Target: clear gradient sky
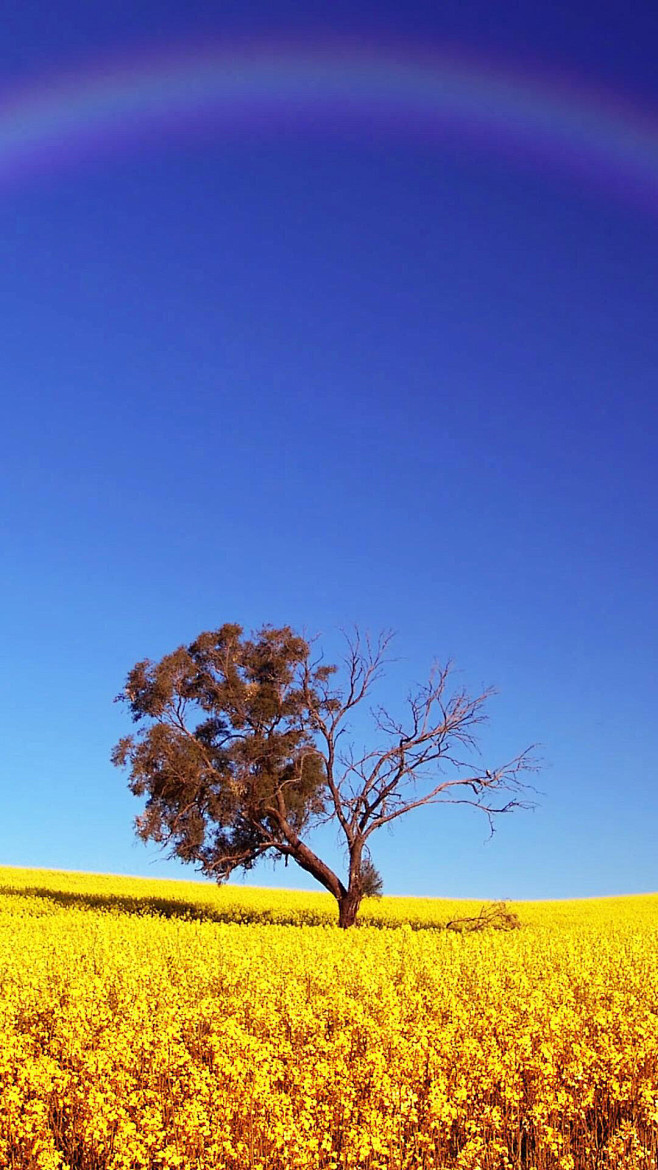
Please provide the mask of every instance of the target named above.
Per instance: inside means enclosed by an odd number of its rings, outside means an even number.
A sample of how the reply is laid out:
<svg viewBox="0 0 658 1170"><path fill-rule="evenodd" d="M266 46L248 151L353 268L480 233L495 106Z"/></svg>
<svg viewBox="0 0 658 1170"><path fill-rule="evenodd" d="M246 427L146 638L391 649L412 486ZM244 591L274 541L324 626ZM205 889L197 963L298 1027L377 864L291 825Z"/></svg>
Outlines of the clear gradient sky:
<svg viewBox="0 0 658 1170"><path fill-rule="evenodd" d="M126 713L112 702L130 666L225 622L288 624L321 634L331 658L338 625L396 628L398 659L380 696L391 704L439 658L452 657L468 687L497 686L483 743L485 766L539 741L544 763L538 809L506 818L491 841L476 814L450 809L413 814L372 846L389 893L514 898L570 897L658 890L657 675L656 662L658 295L658 192L625 198L625 175L569 172L553 160L477 142L345 121L334 127L257 126L230 134L206 121L202 133L143 132L139 141L61 163L54 132L35 171L0 187L2 610L0 863L173 877L194 874L133 841L137 803L108 759L111 746L128 728ZM111 59L149 60L185 44L327 43L341 37L372 48L414 45L559 85L564 77L616 108L623 102L658 132L658 14L647 5L536 2L312 4L237 1L211 6L198 0L113 0L113 4L28 0L4 16L0 37L2 89L9 96ZM301 871L263 866L248 878L255 884L309 885ZM338 863L332 835L319 844Z"/></svg>

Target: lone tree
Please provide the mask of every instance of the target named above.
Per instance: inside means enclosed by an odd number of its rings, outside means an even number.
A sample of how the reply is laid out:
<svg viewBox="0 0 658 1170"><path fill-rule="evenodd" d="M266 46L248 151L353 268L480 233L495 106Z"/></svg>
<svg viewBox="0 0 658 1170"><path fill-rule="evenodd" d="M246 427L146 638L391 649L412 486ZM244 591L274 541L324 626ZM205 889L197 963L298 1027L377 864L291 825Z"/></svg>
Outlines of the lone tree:
<svg viewBox="0 0 658 1170"><path fill-rule="evenodd" d="M490 819L525 804L523 774L534 767L529 748L499 768L481 770L461 758L476 749L475 729L482 723L489 690L472 697L462 689L449 690L450 665L434 668L427 683L408 695L405 718L399 721L380 706L370 710L379 746L359 749L345 741L349 713L366 699L381 674L392 635L383 634L374 642L356 633L348 638L342 685L335 685L338 668L312 656L312 645L289 627L264 627L247 639L241 626L228 623L155 662L144 660L133 666L118 700L125 702L140 730L120 740L112 754L113 764L130 767L130 791L146 800L145 811L136 820L137 835L169 847L172 855L197 865L204 874L220 882L237 869L249 870L263 855L293 860L337 899L341 928L354 925L362 898L380 894L382 885L368 847L373 833L415 809L439 803L472 805ZM335 821L346 849L346 876L343 880L308 844L309 833L318 825Z"/></svg>

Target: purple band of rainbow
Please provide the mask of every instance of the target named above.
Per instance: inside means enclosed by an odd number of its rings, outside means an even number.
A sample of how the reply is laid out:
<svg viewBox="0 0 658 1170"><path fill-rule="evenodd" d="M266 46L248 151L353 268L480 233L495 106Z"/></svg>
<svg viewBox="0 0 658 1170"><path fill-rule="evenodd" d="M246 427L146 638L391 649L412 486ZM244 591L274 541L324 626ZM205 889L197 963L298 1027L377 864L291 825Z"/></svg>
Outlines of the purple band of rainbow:
<svg viewBox="0 0 658 1170"><path fill-rule="evenodd" d="M359 127L359 131L401 135L415 133L432 140L448 137L573 174L654 211L658 208L658 123L654 117L616 98L551 80L532 78L495 65L450 55L351 46L262 44L207 47L148 55L40 81L6 94L0 106L0 182L7 184L28 173L53 170L90 156L117 153L133 143L157 142L201 128L221 136L286 129L325 134Z"/></svg>

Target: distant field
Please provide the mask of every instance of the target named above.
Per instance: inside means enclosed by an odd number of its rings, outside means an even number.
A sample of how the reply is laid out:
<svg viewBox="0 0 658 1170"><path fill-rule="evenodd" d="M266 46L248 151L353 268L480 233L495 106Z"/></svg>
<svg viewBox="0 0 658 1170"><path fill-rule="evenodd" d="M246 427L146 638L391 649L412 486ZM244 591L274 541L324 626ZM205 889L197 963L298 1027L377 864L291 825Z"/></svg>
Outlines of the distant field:
<svg viewBox="0 0 658 1170"><path fill-rule="evenodd" d="M390 898L364 904L360 928L341 933L335 926L335 904L326 895L5 868L0 871L0 1166L46 1170L135 1170L141 1168L380 1170L532 1170L654 1170L658 1162L658 896L512 906L524 925L519 932L461 936L442 929L451 917L476 912L482 903Z"/></svg>

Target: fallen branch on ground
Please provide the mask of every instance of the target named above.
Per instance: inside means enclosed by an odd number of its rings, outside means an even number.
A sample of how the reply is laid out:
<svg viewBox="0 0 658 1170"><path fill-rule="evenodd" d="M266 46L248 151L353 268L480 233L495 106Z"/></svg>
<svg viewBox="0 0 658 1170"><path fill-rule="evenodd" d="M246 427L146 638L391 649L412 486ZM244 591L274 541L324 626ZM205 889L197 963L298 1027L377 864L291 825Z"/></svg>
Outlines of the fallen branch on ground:
<svg viewBox="0 0 658 1170"><path fill-rule="evenodd" d="M488 929L503 930L507 931L520 929L521 924L517 914L509 910L505 902L497 902L483 906L478 915L473 917L465 917L452 920L447 923L446 929L462 932L470 932Z"/></svg>

